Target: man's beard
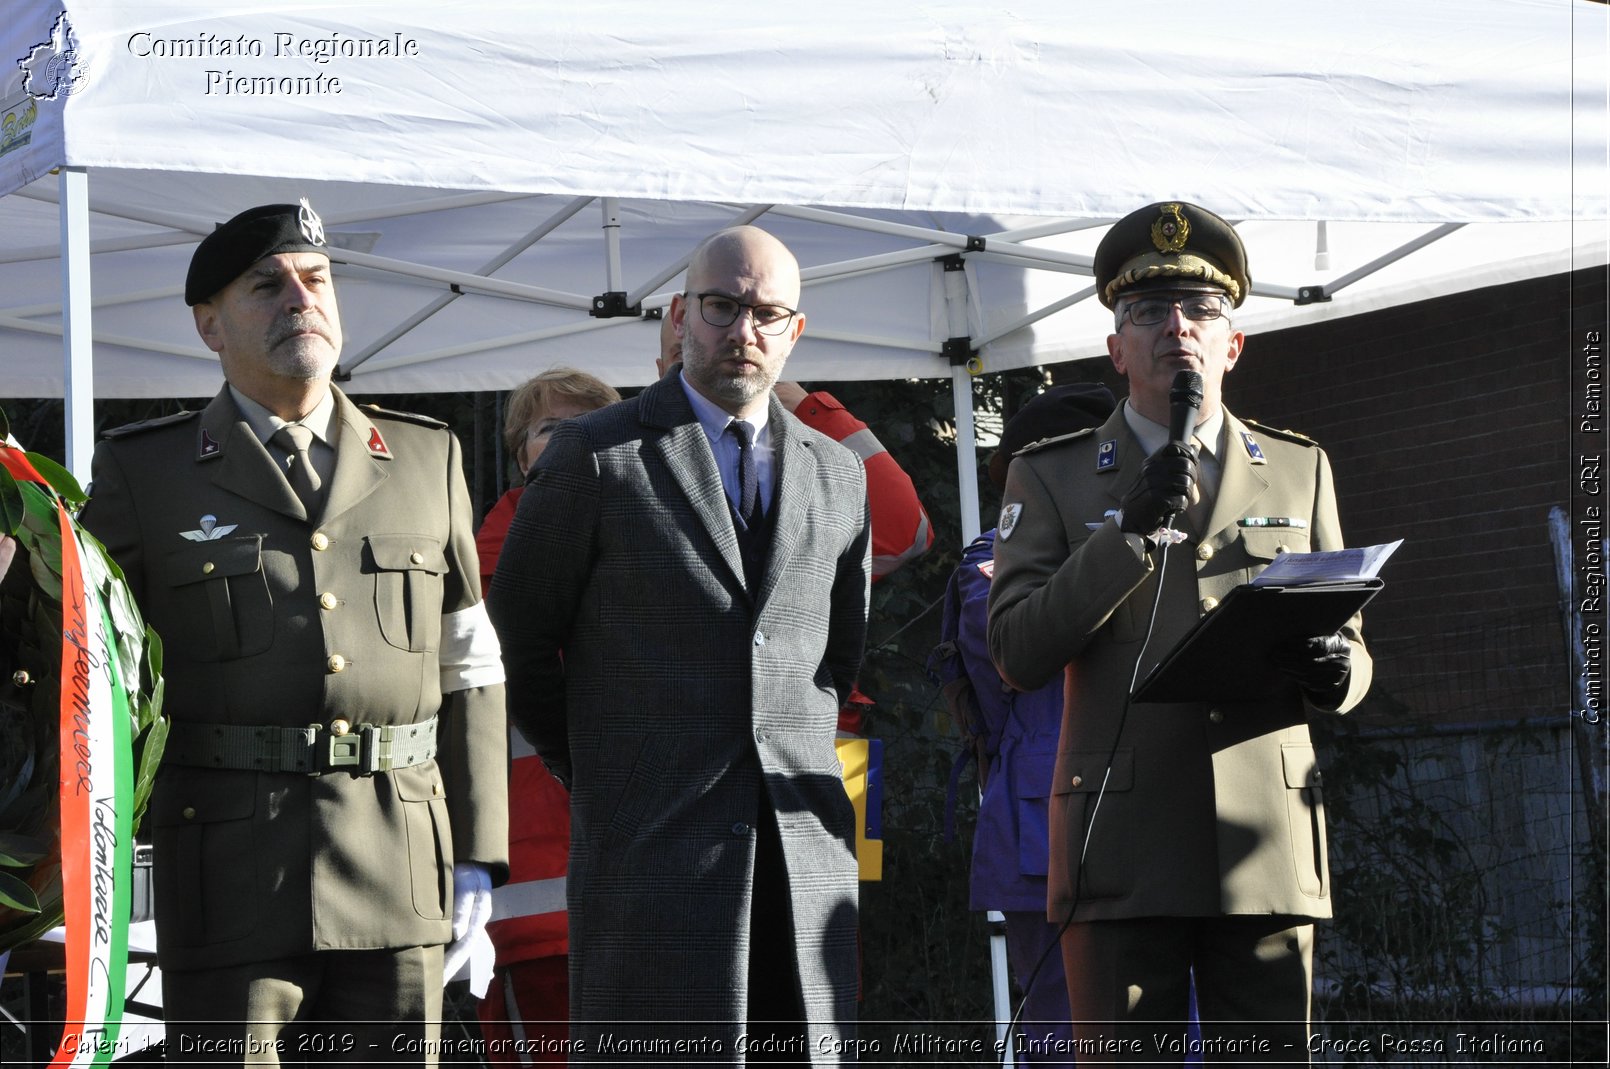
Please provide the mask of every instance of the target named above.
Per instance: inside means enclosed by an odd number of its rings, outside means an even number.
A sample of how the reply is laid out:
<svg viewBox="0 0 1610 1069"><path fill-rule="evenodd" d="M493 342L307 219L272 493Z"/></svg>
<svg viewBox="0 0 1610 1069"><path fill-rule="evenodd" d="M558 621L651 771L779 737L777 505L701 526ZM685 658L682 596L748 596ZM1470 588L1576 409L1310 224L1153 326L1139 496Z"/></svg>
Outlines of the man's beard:
<svg viewBox="0 0 1610 1069"><path fill-rule="evenodd" d="M685 374L691 372L690 376L695 384L702 387L717 401L738 406L746 405L771 390L777 375L769 369L764 357L756 356L751 359L760 369L758 373L734 375L721 370L719 365L731 357L742 356L749 359L748 351L736 346L717 351L706 349L690 331L683 341L682 357Z"/></svg>
<svg viewBox="0 0 1610 1069"><path fill-rule="evenodd" d="M339 356L339 342L327 320L320 315L295 315L279 318L272 326L267 350L272 368L278 374L292 379L313 380L327 374ZM313 330L317 336L304 335L298 337L299 332Z"/></svg>

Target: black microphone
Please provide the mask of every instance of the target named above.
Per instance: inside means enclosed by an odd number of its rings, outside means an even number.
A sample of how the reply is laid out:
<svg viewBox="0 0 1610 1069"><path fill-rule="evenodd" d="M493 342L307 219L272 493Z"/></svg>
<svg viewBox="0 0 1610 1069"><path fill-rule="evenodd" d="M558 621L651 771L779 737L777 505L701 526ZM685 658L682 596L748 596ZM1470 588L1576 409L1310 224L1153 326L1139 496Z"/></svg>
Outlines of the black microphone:
<svg viewBox="0 0 1610 1069"><path fill-rule="evenodd" d="M1179 371L1172 382L1170 393L1170 422L1169 433L1170 441L1188 446L1192 443L1201 405L1203 400L1203 380L1199 373L1188 369Z"/></svg>

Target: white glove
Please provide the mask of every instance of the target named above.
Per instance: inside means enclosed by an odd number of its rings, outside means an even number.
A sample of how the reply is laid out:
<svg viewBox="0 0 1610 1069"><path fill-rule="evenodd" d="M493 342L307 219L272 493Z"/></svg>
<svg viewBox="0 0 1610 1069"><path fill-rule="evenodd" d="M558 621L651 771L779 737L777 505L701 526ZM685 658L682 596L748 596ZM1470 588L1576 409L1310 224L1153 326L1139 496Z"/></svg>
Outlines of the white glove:
<svg viewBox="0 0 1610 1069"><path fill-rule="evenodd" d="M444 958L444 985L454 979L468 962L471 992L478 998L484 997L492 974L496 951L485 928L492 915L491 874L486 866L476 862L460 862L453 866L454 895L452 925L453 942L446 947Z"/></svg>

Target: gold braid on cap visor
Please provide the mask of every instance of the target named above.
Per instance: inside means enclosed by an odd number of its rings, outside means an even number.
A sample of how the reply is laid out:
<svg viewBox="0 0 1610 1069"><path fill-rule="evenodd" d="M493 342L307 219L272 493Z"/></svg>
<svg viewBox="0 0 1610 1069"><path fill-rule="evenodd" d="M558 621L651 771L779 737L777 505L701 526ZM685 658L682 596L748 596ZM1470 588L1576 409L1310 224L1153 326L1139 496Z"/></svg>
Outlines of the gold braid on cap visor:
<svg viewBox="0 0 1610 1069"><path fill-rule="evenodd" d="M1111 307L1119 291L1140 281L1157 278L1172 278L1205 282L1221 287L1227 291L1233 305L1239 305L1241 298L1241 287L1239 282L1205 259L1189 255L1165 257L1149 253L1129 261L1106 287L1103 293L1104 302Z"/></svg>

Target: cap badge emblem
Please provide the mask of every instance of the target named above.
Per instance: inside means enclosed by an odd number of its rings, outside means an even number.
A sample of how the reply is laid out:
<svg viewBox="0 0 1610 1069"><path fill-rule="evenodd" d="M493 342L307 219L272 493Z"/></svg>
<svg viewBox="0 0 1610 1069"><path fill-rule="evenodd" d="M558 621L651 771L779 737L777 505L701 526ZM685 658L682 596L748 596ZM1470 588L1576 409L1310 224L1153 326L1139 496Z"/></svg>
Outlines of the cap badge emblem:
<svg viewBox="0 0 1610 1069"><path fill-rule="evenodd" d="M310 245L321 246L326 245L326 240L324 226L320 217L311 207L307 198L300 198L300 206L298 212L298 221L299 229Z"/></svg>
<svg viewBox="0 0 1610 1069"><path fill-rule="evenodd" d="M1162 215L1152 224L1150 233L1152 242L1160 253L1178 253L1186 247L1190 234L1190 225L1183 215L1180 203L1169 203L1161 206Z"/></svg>

